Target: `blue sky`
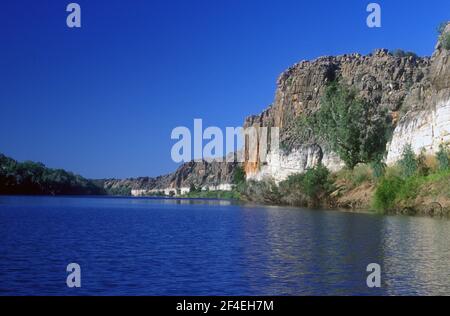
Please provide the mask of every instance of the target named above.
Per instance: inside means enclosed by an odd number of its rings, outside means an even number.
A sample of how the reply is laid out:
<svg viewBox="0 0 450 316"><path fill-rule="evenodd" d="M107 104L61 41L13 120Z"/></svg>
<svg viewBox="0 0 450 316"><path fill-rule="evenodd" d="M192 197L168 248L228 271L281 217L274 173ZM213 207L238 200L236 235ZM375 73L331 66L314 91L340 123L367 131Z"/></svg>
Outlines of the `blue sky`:
<svg viewBox="0 0 450 316"><path fill-rule="evenodd" d="M366 6L371 1L283 0L163 0L158 1L78 0L82 10L82 29L69 29L66 25L66 5L72 1L56 0L10 1L0 3L0 151L16 159L40 161L51 167L67 169L91 178L153 176L173 171L177 165L171 161L170 150L175 141L170 139L172 128L182 125L192 127L194 118L202 118L204 125L227 126L241 126L245 116L258 113L273 102L276 78L285 69L298 61L322 56L356 52L367 54L377 48L410 50L422 55L431 55L436 41L438 23L450 19L450 0L408 1L377 1L382 7L382 28L370 30L366 25Z"/></svg>

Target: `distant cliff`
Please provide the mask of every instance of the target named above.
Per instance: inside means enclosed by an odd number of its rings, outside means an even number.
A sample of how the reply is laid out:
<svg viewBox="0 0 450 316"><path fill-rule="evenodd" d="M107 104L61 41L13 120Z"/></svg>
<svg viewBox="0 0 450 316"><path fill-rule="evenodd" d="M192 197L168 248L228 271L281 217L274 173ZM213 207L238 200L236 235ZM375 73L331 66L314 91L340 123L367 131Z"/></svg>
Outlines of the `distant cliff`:
<svg viewBox="0 0 450 316"><path fill-rule="evenodd" d="M202 161L200 162L191 161L183 164L174 172L169 174L152 178L150 177L144 177L128 179L109 179L103 180L105 189L111 194L126 195L169 195L187 193L192 185L199 188L213 190L230 190L235 170L239 163L222 163Z"/></svg>

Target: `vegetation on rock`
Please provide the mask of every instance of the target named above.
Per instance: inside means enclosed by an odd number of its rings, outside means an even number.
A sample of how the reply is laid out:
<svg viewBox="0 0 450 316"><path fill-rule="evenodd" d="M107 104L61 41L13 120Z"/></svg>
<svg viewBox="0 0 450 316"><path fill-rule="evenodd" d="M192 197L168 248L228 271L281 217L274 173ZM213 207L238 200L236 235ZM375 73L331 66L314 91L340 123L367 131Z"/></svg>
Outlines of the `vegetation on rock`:
<svg viewBox="0 0 450 316"><path fill-rule="evenodd" d="M383 212L390 212L401 213L406 211L410 214L418 213L432 215L443 215L450 210L450 174L448 150L443 144L440 150L435 157L426 156L423 151L418 156L413 152L410 146L406 146L403 152L402 159L398 162L396 166L390 167L378 185L374 194L373 205L376 210Z"/></svg>
<svg viewBox="0 0 450 316"><path fill-rule="evenodd" d="M277 204L296 206L302 206L315 207L321 205L327 198L333 187L329 170L324 166L320 164L319 165L306 171L305 173L292 175L277 185L274 181L269 180L261 181L254 181L250 180L239 188L242 198L246 200L258 203Z"/></svg>
<svg viewBox="0 0 450 316"><path fill-rule="evenodd" d="M327 88L321 103L320 109L308 120L310 127L330 145L332 150L337 153L344 162L348 168L353 169L358 163L371 163L375 161L380 161L385 153L391 127L390 119L386 112L375 105L368 103L357 97L357 93L336 81L334 81Z"/></svg>
<svg viewBox="0 0 450 316"><path fill-rule="evenodd" d="M234 190L229 191L217 190L194 190L196 191L191 191L181 196L184 198L192 198L213 199L221 199L236 200L240 200L240 195L238 191Z"/></svg>
<svg viewBox="0 0 450 316"><path fill-rule="evenodd" d="M397 49L393 51L392 52L392 53L394 56L403 58L404 57L409 57L418 58L418 55L416 53L408 51L405 51L401 49Z"/></svg>
<svg viewBox="0 0 450 316"><path fill-rule="evenodd" d="M450 50L450 32L446 31L448 32L445 31L448 24L448 22L442 22L438 27L438 32L443 46L446 50Z"/></svg>

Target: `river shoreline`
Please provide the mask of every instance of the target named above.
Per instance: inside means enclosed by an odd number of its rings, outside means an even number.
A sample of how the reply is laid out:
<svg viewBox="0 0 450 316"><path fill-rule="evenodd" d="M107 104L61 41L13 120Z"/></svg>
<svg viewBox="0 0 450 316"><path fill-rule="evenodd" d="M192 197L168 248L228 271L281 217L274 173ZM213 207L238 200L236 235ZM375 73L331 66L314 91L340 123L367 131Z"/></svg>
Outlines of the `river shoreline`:
<svg viewBox="0 0 450 316"><path fill-rule="evenodd" d="M97 198L116 199L156 200L173 201L179 201L181 205L184 202L227 202L231 205L234 204L249 207L260 207L297 209L299 210L304 209L312 211L323 211L347 213L362 214L367 214L383 216L403 216L418 217L442 219L449 219L450 217L448 211L437 214L431 214L424 211L415 212L409 208L394 210L386 212L381 212L377 211L372 208L360 208L338 207L328 204L324 204L314 207L290 205L286 204L276 204L256 202L240 199L234 199L207 197L175 197L153 196L135 196L105 195L47 195L5 194L0 194L0 204L1 202L1 198L7 197L54 198L86 198L99 199Z"/></svg>

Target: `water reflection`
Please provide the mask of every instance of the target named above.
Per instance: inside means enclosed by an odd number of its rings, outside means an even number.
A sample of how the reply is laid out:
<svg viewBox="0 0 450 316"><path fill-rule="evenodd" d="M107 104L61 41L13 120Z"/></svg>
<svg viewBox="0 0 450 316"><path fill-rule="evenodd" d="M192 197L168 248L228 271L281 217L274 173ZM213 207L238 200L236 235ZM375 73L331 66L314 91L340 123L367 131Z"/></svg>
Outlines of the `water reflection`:
<svg viewBox="0 0 450 316"><path fill-rule="evenodd" d="M74 293L65 287L65 267L68 262L77 262L82 266L84 286L77 293L83 295L98 294L121 295L363 295L450 294L450 221L424 218L396 217L277 207L249 207L222 200L151 199L16 197L0 197L0 276L0 294L64 295ZM366 268L369 263L379 263L382 269L382 288L369 290L366 285Z"/></svg>
<svg viewBox="0 0 450 316"><path fill-rule="evenodd" d="M254 289L261 289L261 284L267 285L263 294L296 295L349 295L357 293L359 295L441 294L450 293L449 245L450 227L449 222L432 219L395 217L386 217L373 215L277 208L247 208L242 211L244 231L243 235L244 249L243 253L244 261L249 261L245 277ZM382 287L378 289L371 289L366 286L366 268L369 263L379 263L382 269Z"/></svg>
<svg viewBox="0 0 450 316"><path fill-rule="evenodd" d="M450 222L445 220L439 220L428 218L390 217L384 218L383 246L386 254L384 257L383 265L385 272L385 277L388 283L387 288L388 294L397 295L404 293L422 295L430 295L449 294L450 290Z"/></svg>

